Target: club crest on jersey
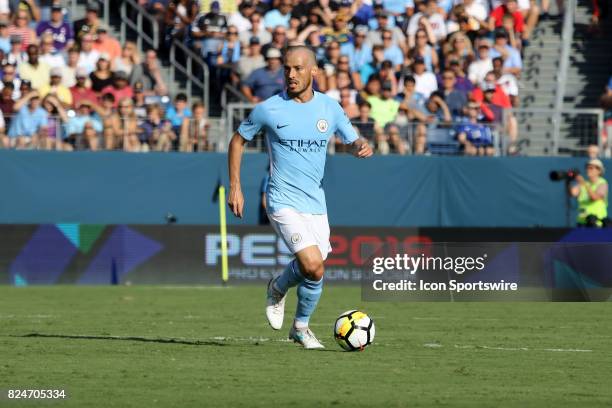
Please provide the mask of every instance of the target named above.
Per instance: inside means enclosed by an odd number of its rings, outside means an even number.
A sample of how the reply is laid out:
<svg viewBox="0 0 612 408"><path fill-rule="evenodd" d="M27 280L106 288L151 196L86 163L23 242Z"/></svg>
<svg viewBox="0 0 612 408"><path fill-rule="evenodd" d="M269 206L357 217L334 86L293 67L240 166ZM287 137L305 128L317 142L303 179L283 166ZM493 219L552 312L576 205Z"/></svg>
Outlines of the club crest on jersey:
<svg viewBox="0 0 612 408"><path fill-rule="evenodd" d="M324 133L328 130L328 123L325 119L321 119L317 121L316 126L319 131L319 132Z"/></svg>
<svg viewBox="0 0 612 408"><path fill-rule="evenodd" d="M291 235L291 242L294 244L296 244L300 242L302 238L300 233L295 233Z"/></svg>

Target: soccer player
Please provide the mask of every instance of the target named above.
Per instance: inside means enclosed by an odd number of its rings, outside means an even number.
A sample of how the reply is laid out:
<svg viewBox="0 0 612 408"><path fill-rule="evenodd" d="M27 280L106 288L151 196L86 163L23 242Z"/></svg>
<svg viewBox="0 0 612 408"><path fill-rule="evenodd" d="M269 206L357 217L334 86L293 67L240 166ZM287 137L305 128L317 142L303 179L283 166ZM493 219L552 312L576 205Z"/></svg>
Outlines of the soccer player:
<svg viewBox="0 0 612 408"><path fill-rule="evenodd" d="M372 150L367 141L359 137L338 103L324 94L313 91L313 78L318 72L314 53L307 46L292 46L287 49L284 59L284 73L286 90L269 98L256 106L247 119L243 121L231 140L228 153L230 185L228 204L236 217L243 217L244 199L240 183L240 172L241 158L244 147L261 129L265 130L268 143L270 159L270 178L266 194L267 203L266 210L272 226L295 256L283 272L268 282L266 314L269 323L273 329L280 330L283 324L285 300L288 290L297 285L298 303L295 318L288 337L308 349L324 348L308 327L309 320L315 309L321 295L324 271L323 263L331 249L325 198L321 183L323 176L328 142L335 133L346 144L351 145L352 152L358 159L372 156Z"/></svg>

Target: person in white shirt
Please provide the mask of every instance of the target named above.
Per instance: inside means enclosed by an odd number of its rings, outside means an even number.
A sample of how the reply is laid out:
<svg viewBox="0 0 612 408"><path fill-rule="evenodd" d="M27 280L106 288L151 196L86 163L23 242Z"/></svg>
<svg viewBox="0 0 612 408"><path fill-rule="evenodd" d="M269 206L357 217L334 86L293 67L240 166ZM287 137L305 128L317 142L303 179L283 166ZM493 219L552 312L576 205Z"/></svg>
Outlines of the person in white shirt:
<svg viewBox="0 0 612 408"><path fill-rule="evenodd" d="M89 73L95 70L97 62L100 57L100 53L96 50L93 49L93 38L91 34L87 34L82 37L81 42L81 49L78 62L76 67L85 69Z"/></svg>
<svg viewBox="0 0 612 408"><path fill-rule="evenodd" d="M239 6L237 11L231 14L228 19L228 26L232 25L236 27L239 33L245 32L251 28L250 16L255 12L255 8L253 2L249 0L245 1L242 1Z"/></svg>
<svg viewBox="0 0 612 408"><path fill-rule="evenodd" d="M415 57L412 68L413 72L413 76L415 80L415 91L422 94L426 98L428 98L432 92L436 91L438 87L436 76L433 73L426 70L425 62L422 57Z"/></svg>
<svg viewBox="0 0 612 408"><path fill-rule="evenodd" d="M410 48L414 47L415 41L415 34L419 28L425 29L428 33L432 33L436 43L439 42L445 38L447 34L445 21L443 16L438 11L437 0L428 0L424 12L419 12L413 15L408 25L407 32L409 44Z"/></svg>
<svg viewBox="0 0 612 408"><path fill-rule="evenodd" d="M45 33L41 38L40 45L41 43L41 54L39 60L47 64L51 69L56 67L63 68L66 64L66 62L63 55L54 49L54 44L53 35L50 33Z"/></svg>
<svg viewBox="0 0 612 408"><path fill-rule="evenodd" d="M243 48L243 49L247 49L248 46L252 37L257 37L261 45L266 44L272 42L272 37L269 31L266 30L262 22L263 18L259 12L255 12L249 17L250 26L247 30L243 31L239 31L239 39Z"/></svg>
<svg viewBox="0 0 612 408"><path fill-rule="evenodd" d="M469 65L468 70L468 78L473 84L477 84L481 83L484 79L487 73L493 70L492 60L489 54L490 44L487 39L480 39L478 45L478 60L474 61Z"/></svg>

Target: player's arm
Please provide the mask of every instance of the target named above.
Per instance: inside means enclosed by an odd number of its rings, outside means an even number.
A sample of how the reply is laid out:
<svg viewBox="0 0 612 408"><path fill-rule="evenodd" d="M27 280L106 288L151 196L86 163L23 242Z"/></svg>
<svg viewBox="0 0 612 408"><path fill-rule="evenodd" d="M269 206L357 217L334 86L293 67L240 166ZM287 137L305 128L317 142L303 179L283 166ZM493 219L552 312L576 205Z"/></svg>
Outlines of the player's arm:
<svg viewBox="0 0 612 408"><path fill-rule="evenodd" d="M240 176L241 160L244 149L244 146L247 142L237 131L230 141L228 153L228 162L230 186L228 197L228 204L233 214L238 217L243 218L244 198L241 188Z"/></svg>
<svg viewBox="0 0 612 408"><path fill-rule="evenodd" d="M242 218L244 206L244 197L241 188L240 174L241 164L241 160L245 145L260 131L265 121L265 115L260 105L257 105L246 119L242 121L238 129L234 134L230 142L228 152L228 168L229 172L230 188L228 196L228 204L233 214L238 217Z"/></svg>
<svg viewBox="0 0 612 408"><path fill-rule="evenodd" d="M362 158L366 158L372 156L373 152L371 147L366 139L361 137L354 141L351 145L351 152L355 157Z"/></svg>

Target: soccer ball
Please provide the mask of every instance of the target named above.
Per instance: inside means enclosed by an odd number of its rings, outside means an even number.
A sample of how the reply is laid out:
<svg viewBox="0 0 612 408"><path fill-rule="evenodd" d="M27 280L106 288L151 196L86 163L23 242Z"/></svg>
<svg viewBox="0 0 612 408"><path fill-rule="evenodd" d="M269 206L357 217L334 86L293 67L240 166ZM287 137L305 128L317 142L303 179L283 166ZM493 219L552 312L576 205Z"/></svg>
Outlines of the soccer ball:
<svg viewBox="0 0 612 408"><path fill-rule="evenodd" d="M334 336L338 344L346 351L353 351L362 350L373 342L375 334L375 326L373 320L366 314L360 311L354 310L343 312L336 320L334 330Z"/></svg>

